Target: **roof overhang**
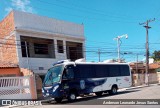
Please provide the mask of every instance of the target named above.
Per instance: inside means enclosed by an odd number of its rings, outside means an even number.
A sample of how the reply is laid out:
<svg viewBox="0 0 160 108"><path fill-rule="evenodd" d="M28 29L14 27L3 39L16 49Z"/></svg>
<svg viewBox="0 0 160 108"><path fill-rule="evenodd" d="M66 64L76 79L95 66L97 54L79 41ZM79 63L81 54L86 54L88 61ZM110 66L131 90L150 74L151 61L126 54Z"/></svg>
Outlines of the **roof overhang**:
<svg viewBox="0 0 160 108"><path fill-rule="evenodd" d="M83 36L77 36L73 35L75 36L72 35L60 33L49 32L48 30L48 32L44 31L37 30L28 28L16 28L15 30L18 32L26 32L27 34L27 32L35 34L39 34L49 36L60 37L65 38L78 39L82 41L85 41L85 37Z"/></svg>

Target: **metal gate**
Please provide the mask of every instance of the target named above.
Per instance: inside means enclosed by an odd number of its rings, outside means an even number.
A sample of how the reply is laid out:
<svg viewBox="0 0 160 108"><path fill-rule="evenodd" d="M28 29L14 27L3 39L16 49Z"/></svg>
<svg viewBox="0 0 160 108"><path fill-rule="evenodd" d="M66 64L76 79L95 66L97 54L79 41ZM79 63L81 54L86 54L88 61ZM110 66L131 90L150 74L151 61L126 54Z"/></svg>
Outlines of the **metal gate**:
<svg viewBox="0 0 160 108"><path fill-rule="evenodd" d="M1 77L0 80L0 99L32 99L31 90L31 80L30 78L32 77L28 76L26 77Z"/></svg>

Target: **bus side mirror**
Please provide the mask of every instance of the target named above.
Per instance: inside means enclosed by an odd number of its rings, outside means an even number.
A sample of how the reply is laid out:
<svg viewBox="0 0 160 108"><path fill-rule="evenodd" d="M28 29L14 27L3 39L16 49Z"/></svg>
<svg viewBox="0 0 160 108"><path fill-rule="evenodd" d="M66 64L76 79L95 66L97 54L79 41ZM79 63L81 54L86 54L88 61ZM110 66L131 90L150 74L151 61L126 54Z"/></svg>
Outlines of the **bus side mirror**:
<svg viewBox="0 0 160 108"><path fill-rule="evenodd" d="M68 81L70 79L64 78L62 78L62 81Z"/></svg>
<svg viewBox="0 0 160 108"><path fill-rule="evenodd" d="M73 80L75 78L73 77L62 77L62 80Z"/></svg>

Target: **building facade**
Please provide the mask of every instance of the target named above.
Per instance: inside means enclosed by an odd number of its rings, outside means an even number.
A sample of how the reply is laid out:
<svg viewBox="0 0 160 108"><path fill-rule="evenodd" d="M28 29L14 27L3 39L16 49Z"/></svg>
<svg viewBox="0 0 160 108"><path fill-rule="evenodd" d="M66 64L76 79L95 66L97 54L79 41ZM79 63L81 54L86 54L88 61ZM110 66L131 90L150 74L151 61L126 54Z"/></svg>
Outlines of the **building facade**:
<svg viewBox="0 0 160 108"><path fill-rule="evenodd" d="M81 24L77 24L60 20L55 19L36 15L34 14L18 11L13 10L9 15L0 22L0 41L1 39L0 48L1 51L0 56L2 61L14 62L12 63L17 64L18 64L20 68L28 68L34 72L34 73L41 74L45 74L47 70L51 67L53 63L58 61L59 60L69 59L73 61L80 58L84 58L85 56L84 50L85 43L84 30L84 26Z"/></svg>

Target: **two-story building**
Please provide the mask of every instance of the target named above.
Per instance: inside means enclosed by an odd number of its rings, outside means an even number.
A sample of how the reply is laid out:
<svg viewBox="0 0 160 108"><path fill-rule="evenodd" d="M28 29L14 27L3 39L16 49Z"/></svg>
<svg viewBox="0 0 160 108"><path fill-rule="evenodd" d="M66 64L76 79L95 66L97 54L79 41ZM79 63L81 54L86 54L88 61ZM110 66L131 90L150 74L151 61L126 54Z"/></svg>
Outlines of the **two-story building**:
<svg viewBox="0 0 160 108"><path fill-rule="evenodd" d="M20 68L28 68L37 74L45 74L47 70L51 67L53 63L58 61L59 60L69 59L73 61L80 58L84 58L85 56L84 50L85 42L84 32L84 28L83 24L77 24L73 23L46 17L33 14L14 10L9 13L9 15L4 18L0 23L0 57L1 61L10 62L19 65Z"/></svg>

